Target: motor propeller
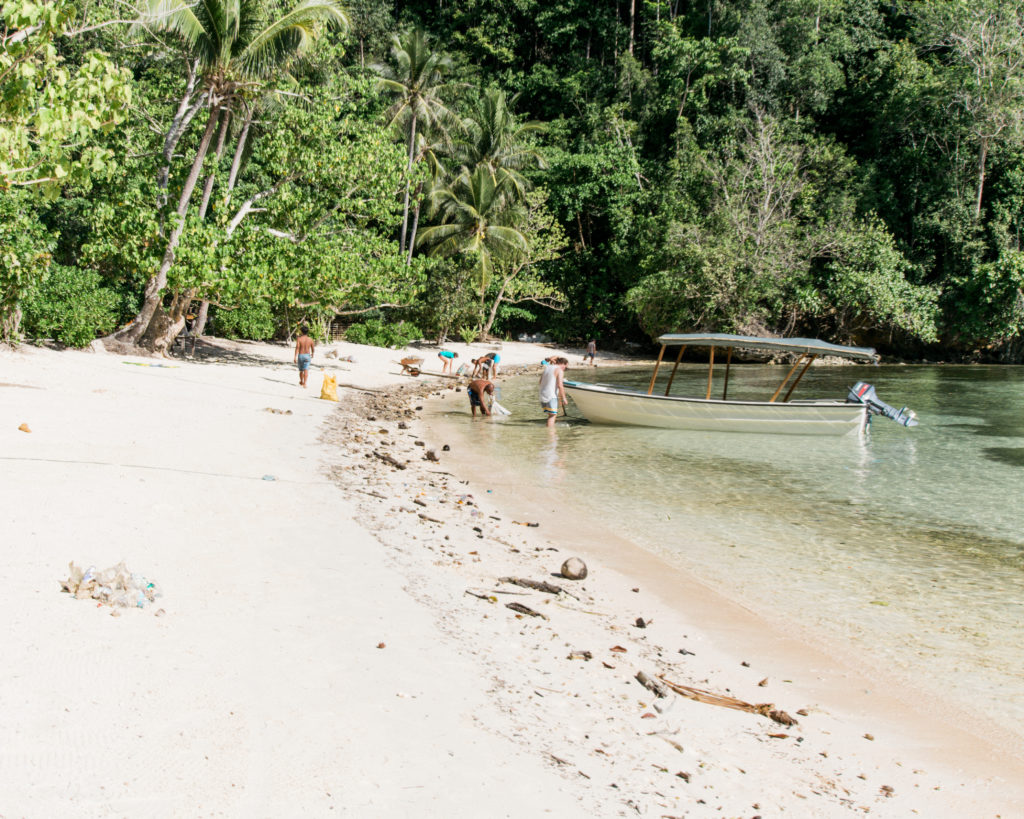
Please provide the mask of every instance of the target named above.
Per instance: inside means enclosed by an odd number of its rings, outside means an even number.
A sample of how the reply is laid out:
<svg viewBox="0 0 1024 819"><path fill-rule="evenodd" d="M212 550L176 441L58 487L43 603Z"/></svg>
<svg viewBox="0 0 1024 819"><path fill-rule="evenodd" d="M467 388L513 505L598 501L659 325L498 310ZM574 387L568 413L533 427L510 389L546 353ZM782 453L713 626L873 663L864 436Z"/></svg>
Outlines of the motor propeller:
<svg viewBox="0 0 1024 819"><path fill-rule="evenodd" d="M884 416L906 427L917 426L919 423L915 412L905 407L897 409L887 404L879 399L874 388L871 384L861 381L850 388L847 399L847 403L862 403L867 405L870 413Z"/></svg>

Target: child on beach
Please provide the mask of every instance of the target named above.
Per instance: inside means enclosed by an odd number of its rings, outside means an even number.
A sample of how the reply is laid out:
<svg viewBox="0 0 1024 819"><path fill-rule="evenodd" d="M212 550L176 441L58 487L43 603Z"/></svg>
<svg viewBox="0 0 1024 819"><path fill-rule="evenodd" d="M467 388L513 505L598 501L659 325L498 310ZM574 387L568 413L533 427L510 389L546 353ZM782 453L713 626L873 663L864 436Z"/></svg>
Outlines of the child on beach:
<svg viewBox="0 0 1024 819"><path fill-rule="evenodd" d="M438 352L438 357L442 363L442 373L450 373L453 366L454 359L458 358L458 354L454 352L446 350L442 350Z"/></svg>
<svg viewBox="0 0 1024 819"><path fill-rule="evenodd" d="M564 409L567 403L564 387L564 373L569 361L563 357L554 357L548 359L549 364L541 374L539 388L541 406L547 416L547 426L550 428L554 427L558 412L559 402Z"/></svg>
<svg viewBox="0 0 1024 819"><path fill-rule="evenodd" d="M484 379L479 379L471 382L467 388L472 414L475 418L477 407L479 407L484 415L491 416L490 404L483 399L485 394L490 395L493 399L494 389L494 384L488 380Z"/></svg>
<svg viewBox="0 0 1024 819"><path fill-rule="evenodd" d="M294 356L294 362L297 366L299 371L299 383L304 389L307 385L308 372L315 349L314 341L308 335L308 327L305 325L300 325L300 336L297 338Z"/></svg>

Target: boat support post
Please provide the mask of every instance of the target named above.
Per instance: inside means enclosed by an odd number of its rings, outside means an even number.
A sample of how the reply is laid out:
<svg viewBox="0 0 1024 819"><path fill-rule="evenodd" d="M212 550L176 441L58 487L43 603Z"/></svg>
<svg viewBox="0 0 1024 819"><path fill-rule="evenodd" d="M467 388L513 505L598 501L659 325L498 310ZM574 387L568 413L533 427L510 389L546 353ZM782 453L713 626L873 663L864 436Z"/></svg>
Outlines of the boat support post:
<svg viewBox="0 0 1024 819"><path fill-rule="evenodd" d="M667 345L663 344L660 350L651 379L647 393L648 395L652 394L653 389L658 371Z"/></svg>
<svg viewBox="0 0 1024 819"><path fill-rule="evenodd" d="M674 366L665 390L664 395L668 396L681 359L686 348L686 345L681 345L679 352L677 355Z"/></svg>
<svg viewBox="0 0 1024 819"><path fill-rule="evenodd" d="M803 361L807 354L803 353L793 365L780 385L770 399L770 403L774 403L781 392L783 388Z"/></svg>
<svg viewBox="0 0 1024 819"><path fill-rule="evenodd" d="M806 364L790 387L783 399L783 402L788 402L791 395L810 366L817 357L817 355L811 355L808 359Z"/></svg>
<svg viewBox="0 0 1024 819"><path fill-rule="evenodd" d="M710 347L709 363L708 378L707 382L706 399L710 399L714 364L714 357L715 347Z"/></svg>
<svg viewBox="0 0 1024 819"><path fill-rule="evenodd" d="M729 377L732 353L734 348L730 347L727 350L727 360L722 397L723 401L727 400L727 392Z"/></svg>

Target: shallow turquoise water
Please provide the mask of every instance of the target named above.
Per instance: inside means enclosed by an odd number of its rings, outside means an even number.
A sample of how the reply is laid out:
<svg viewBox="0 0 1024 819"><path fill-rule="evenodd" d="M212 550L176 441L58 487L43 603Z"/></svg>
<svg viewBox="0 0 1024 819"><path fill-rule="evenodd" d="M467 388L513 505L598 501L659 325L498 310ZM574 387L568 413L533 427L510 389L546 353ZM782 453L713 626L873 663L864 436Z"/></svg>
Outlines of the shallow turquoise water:
<svg viewBox="0 0 1024 819"><path fill-rule="evenodd" d="M620 536L685 567L715 587L771 617L800 624L869 652L897 674L993 715L1006 727L1024 734L1024 368L1016 367L813 367L801 384L798 397L842 396L858 379L872 382L882 400L917 411L922 425L910 430L876 417L868 440L672 431L589 425L573 413L549 436L537 401L535 376L503 382L500 400L514 415L473 434L474 446L520 473L523 480L552 491ZM730 398L769 396L785 372L784 368L746 365L731 369ZM569 372L575 379L645 386L650 373L602 368ZM673 393L703 395L707 369L694 365L681 367ZM463 416L460 401L448 415Z"/></svg>

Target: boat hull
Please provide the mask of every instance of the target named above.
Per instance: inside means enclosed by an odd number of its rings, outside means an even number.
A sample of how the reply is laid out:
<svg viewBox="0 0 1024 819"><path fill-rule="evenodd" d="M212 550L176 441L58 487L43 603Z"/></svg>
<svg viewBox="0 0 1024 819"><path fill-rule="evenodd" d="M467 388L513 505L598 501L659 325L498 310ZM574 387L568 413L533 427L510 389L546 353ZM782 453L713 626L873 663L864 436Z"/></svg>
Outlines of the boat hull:
<svg viewBox="0 0 1024 819"><path fill-rule="evenodd" d="M839 401L769 402L726 401L670 396L660 396L596 385L567 381L564 386L583 416L592 423L722 432L841 436L859 436L864 433L867 421L867 406Z"/></svg>

